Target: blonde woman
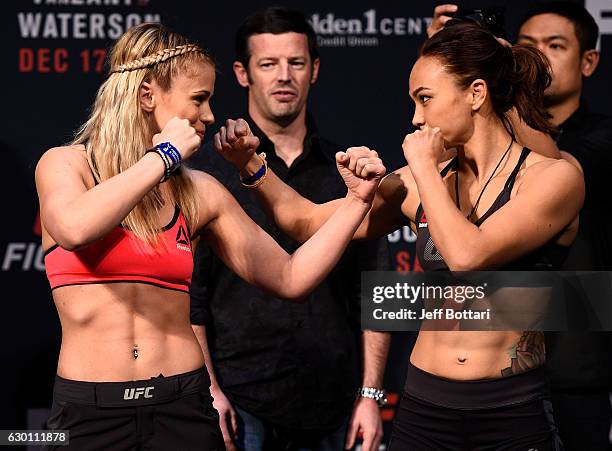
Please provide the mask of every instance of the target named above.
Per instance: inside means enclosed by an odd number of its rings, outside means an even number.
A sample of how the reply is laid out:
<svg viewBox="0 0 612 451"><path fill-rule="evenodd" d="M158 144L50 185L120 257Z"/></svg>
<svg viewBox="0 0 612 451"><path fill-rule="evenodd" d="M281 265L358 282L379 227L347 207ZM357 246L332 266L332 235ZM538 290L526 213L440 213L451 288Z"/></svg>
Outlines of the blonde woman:
<svg viewBox="0 0 612 451"><path fill-rule="evenodd" d="M62 341L49 428L70 430L70 447L77 449L223 449L223 443L209 393L209 380L200 348L190 326L188 292L192 269L192 237L200 228L227 265L246 280L283 298L299 298L319 283L333 267L368 210L384 168L379 160L357 177L339 161L338 166L352 190L320 232L290 256L252 222L226 190L210 176L178 166L198 149L207 126L214 120L209 101L214 92L215 68L211 58L197 45L157 24L142 24L123 34L110 53L110 74L99 90L90 119L82 126L73 144L47 151L37 165L36 180L40 204L47 273L62 326ZM259 173L243 180L245 187L255 187L267 176L267 166L262 158Z"/></svg>

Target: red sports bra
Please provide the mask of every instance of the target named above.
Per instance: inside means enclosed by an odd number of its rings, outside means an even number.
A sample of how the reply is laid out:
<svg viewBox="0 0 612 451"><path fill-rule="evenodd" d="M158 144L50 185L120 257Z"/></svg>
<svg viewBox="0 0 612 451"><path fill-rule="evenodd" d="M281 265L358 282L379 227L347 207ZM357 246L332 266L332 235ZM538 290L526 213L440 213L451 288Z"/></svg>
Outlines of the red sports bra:
<svg viewBox="0 0 612 451"><path fill-rule="evenodd" d="M177 205L171 223L163 228L158 237L158 242L154 247L141 241L130 231L118 226L102 239L84 248L74 251L68 251L55 244L45 254L45 262L46 272L52 289L69 285L117 282L134 282L151 284L165 288L189 292L193 267L192 247L185 220Z"/></svg>

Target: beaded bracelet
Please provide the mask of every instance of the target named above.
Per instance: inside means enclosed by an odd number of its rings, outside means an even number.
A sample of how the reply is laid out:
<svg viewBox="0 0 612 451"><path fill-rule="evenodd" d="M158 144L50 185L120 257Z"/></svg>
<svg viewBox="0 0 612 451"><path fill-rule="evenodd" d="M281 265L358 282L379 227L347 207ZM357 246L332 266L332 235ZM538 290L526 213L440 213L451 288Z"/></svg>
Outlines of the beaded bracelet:
<svg viewBox="0 0 612 451"><path fill-rule="evenodd" d="M267 175L268 165L267 166L266 154L262 152L261 154L257 154L262 161L262 166L252 175L245 178L241 178L241 183L243 187L247 188L252 189L257 187L263 183Z"/></svg>
<svg viewBox="0 0 612 451"><path fill-rule="evenodd" d="M170 177L171 173L171 164L168 160L166 156L156 148L146 150L145 155L149 153L154 153L158 155L161 159L163 163L165 168L164 171L164 175L160 181L159 180L159 184L164 182Z"/></svg>

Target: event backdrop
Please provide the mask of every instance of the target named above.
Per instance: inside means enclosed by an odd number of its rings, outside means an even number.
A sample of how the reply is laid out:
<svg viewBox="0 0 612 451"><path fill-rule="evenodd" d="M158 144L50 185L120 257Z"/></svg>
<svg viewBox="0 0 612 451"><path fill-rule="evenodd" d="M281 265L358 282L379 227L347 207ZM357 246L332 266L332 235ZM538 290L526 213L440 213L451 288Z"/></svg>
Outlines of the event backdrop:
<svg viewBox="0 0 612 451"><path fill-rule="evenodd" d="M159 21L199 40L213 53L219 70L213 106L218 125L228 118L238 117L245 109L245 92L237 85L232 71L234 31L247 14L270 3L244 0L212 2L143 0L15 0L2 2L0 54L4 56L2 124L0 143L3 170L0 179L2 206L2 233L0 237L0 280L2 308L1 347L0 429L40 427L50 405L52 385L61 331L44 271L34 173L36 162L46 149L70 141L75 130L85 120L96 91L106 74L105 56L110 44L126 29L143 21ZM309 106L323 135L343 145L366 145L377 149L391 171L404 163L400 143L410 130L413 107L407 91L408 78L436 2L355 0L348 2L316 0L273 3L300 9L308 16L316 32L321 56L321 73L312 93ZM603 57L599 69L586 86L586 96L593 110L605 112L611 99L609 81L612 75L612 0L586 0L586 5L600 26ZM386 377L387 388L394 393L400 392L412 336L401 334L395 335ZM394 269L404 272L414 270L413 235L407 227L389 235ZM506 27L511 39L529 2L522 0L507 2L479 0L459 2L464 7L506 6ZM392 406L383 412L387 421L393 418Z"/></svg>

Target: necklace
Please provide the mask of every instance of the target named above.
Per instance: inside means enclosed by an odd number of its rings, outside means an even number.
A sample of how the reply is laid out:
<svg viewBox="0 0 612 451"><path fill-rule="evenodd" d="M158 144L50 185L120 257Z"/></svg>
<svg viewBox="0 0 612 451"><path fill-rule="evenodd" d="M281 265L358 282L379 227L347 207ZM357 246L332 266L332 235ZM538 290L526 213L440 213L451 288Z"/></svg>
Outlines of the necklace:
<svg viewBox="0 0 612 451"><path fill-rule="evenodd" d="M477 209L480 201L488 185L494 176L496 172L500 166L502 162L509 152L515 140L511 138L510 144L504 153L495 167L493 171L485 183L477 198L476 202L470 212L466 217L469 221ZM460 211L460 205L458 185L459 181L459 172L457 171L455 180L455 184L457 201L457 206Z"/></svg>

